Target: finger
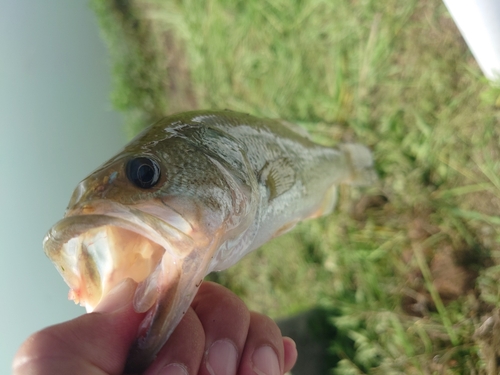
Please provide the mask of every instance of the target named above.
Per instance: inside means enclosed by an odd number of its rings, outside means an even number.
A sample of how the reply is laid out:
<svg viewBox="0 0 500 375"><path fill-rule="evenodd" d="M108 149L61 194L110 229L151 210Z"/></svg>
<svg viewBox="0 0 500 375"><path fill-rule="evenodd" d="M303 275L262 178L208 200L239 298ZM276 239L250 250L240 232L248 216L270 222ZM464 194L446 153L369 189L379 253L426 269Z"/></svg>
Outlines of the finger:
<svg viewBox="0 0 500 375"><path fill-rule="evenodd" d="M241 360L238 375L282 375L285 369L284 360L284 349L283 340L280 329L272 319L262 314L251 312L251 320L246 343Z"/></svg>
<svg viewBox="0 0 500 375"><path fill-rule="evenodd" d="M73 373L86 374L121 374L125 363L129 348L136 336L138 327L144 315L134 312L132 304L132 297L136 287L135 283L129 279L108 294L107 298L97 307L102 307L101 312L86 314L70 321L49 327L32 335L21 347L16 355L13 365L13 373L27 375L69 374Z"/></svg>
<svg viewBox="0 0 500 375"><path fill-rule="evenodd" d="M284 355L284 371L285 373L291 370L297 361L298 355L297 349L294 340L288 337L283 337Z"/></svg>
<svg viewBox="0 0 500 375"><path fill-rule="evenodd" d="M153 363L143 375L197 375L204 352L205 342L205 335L201 323L193 309L189 308L183 318L159 353Z"/></svg>
<svg viewBox="0 0 500 375"><path fill-rule="evenodd" d="M198 316L205 332L205 352L199 375L235 375L244 347L250 322L250 313L242 300L229 290L215 283L205 282L200 287L199 291L192 304L193 308Z"/></svg>

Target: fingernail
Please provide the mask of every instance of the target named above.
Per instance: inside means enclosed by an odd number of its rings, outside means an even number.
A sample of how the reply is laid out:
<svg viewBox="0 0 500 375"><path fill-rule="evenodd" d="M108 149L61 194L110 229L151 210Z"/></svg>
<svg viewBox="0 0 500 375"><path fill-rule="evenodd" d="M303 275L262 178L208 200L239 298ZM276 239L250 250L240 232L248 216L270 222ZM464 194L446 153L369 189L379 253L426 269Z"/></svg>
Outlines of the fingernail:
<svg viewBox="0 0 500 375"><path fill-rule="evenodd" d="M207 364L206 362L207 369L211 375L235 375L237 368L237 358L238 356L236 346L232 341L224 339L225 340L219 340L214 342L209 349L207 355Z"/></svg>
<svg viewBox="0 0 500 375"><path fill-rule="evenodd" d="M94 312L109 313L116 312L126 306L131 302L133 295L137 285L132 279L128 278L118 284L110 291L104 296L94 310Z"/></svg>
<svg viewBox="0 0 500 375"><path fill-rule="evenodd" d="M274 350L269 346L262 346L255 351L252 357L253 367L254 372L258 375L281 375L280 371L278 359L276 354Z"/></svg>
<svg viewBox="0 0 500 375"><path fill-rule="evenodd" d="M174 363L175 364L170 364L164 367L159 371L157 375L189 375L185 366L180 364Z"/></svg>

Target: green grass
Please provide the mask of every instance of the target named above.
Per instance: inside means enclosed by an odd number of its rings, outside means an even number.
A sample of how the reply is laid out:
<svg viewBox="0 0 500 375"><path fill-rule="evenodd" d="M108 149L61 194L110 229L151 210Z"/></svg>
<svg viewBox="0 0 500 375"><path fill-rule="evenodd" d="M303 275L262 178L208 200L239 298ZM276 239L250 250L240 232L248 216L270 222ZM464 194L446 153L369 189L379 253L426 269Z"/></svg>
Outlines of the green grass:
<svg viewBox="0 0 500 375"><path fill-rule="evenodd" d="M116 86L112 97L116 107L127 114L130 134L162 115L191 108L228 108L261 116L283 118L306 127L316 141L330 145L353 139L372 147L380 180L377 186L362 190L342 186L337 211L328 217L298 225L293 232L264 246L230 269L212 277L238 293L250 307L278 318L320 305L332 314L329 322L338 332L331 340L334 374L494 374L497 358L489 345L499 338L495 331L486 339L473 335L480 325L500 307L500 146L500 90L486 83L441 1L310 0L252 1L209 0L205 2L152 0L93 2L110 49Z"/></svg>

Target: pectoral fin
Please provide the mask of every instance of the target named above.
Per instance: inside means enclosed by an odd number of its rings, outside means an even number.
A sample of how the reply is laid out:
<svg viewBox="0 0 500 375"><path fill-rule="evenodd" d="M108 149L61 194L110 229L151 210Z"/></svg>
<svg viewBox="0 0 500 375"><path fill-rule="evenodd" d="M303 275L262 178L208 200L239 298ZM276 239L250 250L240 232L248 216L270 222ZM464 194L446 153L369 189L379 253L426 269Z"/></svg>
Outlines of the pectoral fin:
<svg viewBox="0 0 500 375"><path fill-rule="evenodd" d="M265 164L259 173L259 181L267 187L269 192L269 201L270 201L281 195L290 189L295 184L296 178L296 174L291 162L286 158L279 158Z"/></svg>
<svg viewBox="0 0 500 375"><path fill-rule="evenodd" d="M323 198L317 210L315 211L309 216L306 218L315 218L327 215L332 212L336 205L338 192L337 191L337 187L334 185L328 189Z"/></svg>
<svg viewBox="0 0 500 375"><path fill-rule="evenodd" d="M290 130L296 133L300 136L309 140L311 140L311 137L307 130L296 124L283 120L276 120L279 122Z"/></svg>
<svg viewBox="0 0 500 375"><path fill-rule="evenodd" d="M295 220L293 221L288 223L284 225L280 228L273 234L273 238L275 238L280 236L288 232L294 228L300 220Z"/></svg>

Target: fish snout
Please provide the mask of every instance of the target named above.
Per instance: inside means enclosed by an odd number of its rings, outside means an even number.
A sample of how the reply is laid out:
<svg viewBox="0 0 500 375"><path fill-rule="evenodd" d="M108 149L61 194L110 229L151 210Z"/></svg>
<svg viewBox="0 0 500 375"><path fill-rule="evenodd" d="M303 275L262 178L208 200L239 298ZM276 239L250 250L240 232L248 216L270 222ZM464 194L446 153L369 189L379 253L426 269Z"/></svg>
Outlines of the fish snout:
<svg viewBox="0 0 500 375"><path fill-rule="evenodd" d="M90 177L80 182L74 191L68 205L68 210L82 207L83 209L88 202L98 200L105 199L108 192L113 185L118 175L118 171L102 171L104 172L94 174Z"/></svg>

